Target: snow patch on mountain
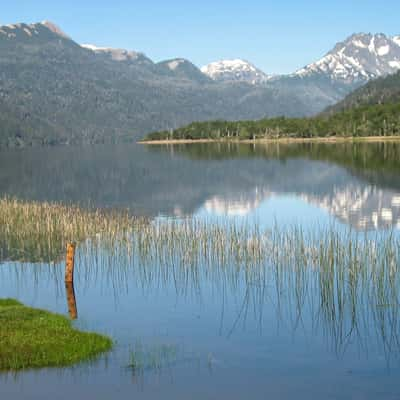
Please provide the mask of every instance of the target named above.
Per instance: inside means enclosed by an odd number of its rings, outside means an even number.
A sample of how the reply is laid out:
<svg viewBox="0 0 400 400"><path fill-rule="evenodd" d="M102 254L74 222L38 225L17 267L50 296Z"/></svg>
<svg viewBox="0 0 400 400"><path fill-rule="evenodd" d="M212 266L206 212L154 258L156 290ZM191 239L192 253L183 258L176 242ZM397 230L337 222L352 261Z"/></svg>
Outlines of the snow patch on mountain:
<svg viewBox="0 0 400 400"><path fill-rule="evenodd" d="M383 56L388 54L390 51L390 46L388 45L384 45L386 46L383 46L379 48L378 48L377 52L379 56Z"/></svg>
<svg viewBox="0 0 400 400"><path fill-rule="evenodd" d="M354 40L353 42L354 46L361 48L366 48L369 47L360 40Z"/></svg>
<svg viewBox="0 0 400 400"><path fill-rule="evenodd" d="M254 85L266 82L270 77L252 64L242 59L233 59L231 60L223 60L211 63L201 68L201 71L215 81L227 81L246 82Z"/></svg>
<svg viewBox="0 0 400 400"><path fill-rule="evenodd" d="M398 36L396 36L391 39L394 41L399 47L400 45L400 35Z"/></svg>
<svg viewBox="0 0 400 400"><path fill-rule="evenodd" d="M32 36L32 32L27 28L24 28L23 30L28 36Z"/></svg>
<svg viewBox="0 0 400 400"><path fill-rule="evenodd" d="M92 51L97 54L104 54L108 56L115 61L134 61L140 59L147 59L143 54L138 52L121 49L106 47L100 47L95 45L89 44L83 44L80 46L86 49Z"/></svg>
<svg viewBox="0 0 400 400"><path fill-rule="evenodd" d="M105 47L99 47L95 45L89 44L82 44L81 47L88 49L95 52L98 51L109 51L110 49L111 48Z"/></svg>
<svg viewBox="0 0 400 400"><path fill-rule="evenodd" d="M187 62L186 61L185 59L176 59L167 63L168 68L173 71L175 70L181 65Z"/></svg>

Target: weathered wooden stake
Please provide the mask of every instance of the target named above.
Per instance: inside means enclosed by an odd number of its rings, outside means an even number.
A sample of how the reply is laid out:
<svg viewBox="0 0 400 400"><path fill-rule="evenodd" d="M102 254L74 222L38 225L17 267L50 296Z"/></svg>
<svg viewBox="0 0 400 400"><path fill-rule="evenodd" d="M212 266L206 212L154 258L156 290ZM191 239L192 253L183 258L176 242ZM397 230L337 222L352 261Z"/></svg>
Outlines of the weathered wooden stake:
<svg viewBox="0 0 400 400"><path fill-rule="evenodd" d="M75 248L76 247L75 243L69 243L67 244L66 257L65 280L66 283L73 283L74 279L74 268Z"/></svg>
<svg viewBox="0 0 400 400"><path fill-rule="evenodd" d="M67 301L69 314L71 319L74 320L78 318L77 308L75 295L74 286L73 282L65 282Z"/></svg>

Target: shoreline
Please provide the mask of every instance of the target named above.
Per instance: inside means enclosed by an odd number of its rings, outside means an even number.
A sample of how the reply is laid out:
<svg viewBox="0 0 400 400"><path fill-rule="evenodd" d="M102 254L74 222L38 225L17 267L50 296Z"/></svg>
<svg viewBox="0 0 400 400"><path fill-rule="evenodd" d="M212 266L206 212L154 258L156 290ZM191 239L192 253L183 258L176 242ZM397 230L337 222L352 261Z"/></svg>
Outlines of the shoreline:
<svg viewBox="0 0 400 400"><path fill-rule="evenodd" d="M325 137L303 138L287 138L283 137L279 138L240 139L225 139L227 138L219 139L176 139L168 140L164 139L160 140L142 140L137 142L137 144L152 145L163 145L186 144L217 143L255 144L263 144L286 143L288 144L293 143L335 143L358 142L395 142L400 141L400 136L366 136L364 137Z"/></svg>

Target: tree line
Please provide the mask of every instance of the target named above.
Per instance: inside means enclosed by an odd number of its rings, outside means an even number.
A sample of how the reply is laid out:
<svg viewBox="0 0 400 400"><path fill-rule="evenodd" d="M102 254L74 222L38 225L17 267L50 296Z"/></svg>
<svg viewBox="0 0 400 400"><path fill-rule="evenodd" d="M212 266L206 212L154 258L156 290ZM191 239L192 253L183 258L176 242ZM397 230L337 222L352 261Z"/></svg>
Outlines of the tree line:
<svg viewBox="0 0 400 400"><path fill-rule="evenodd" d="M205 139L213 139L217 140L222 138L243 139L307 138L322 137L357 137L380 136L400 136L400 103L387 103L389 104L366 105L331 114L307 118L287 118L283 117L264 119L256 121L225 121L221 120L205 122L196 122L174 130L155 132L147 135L146 140L171 140L184 139L188 140Z"/></svg>

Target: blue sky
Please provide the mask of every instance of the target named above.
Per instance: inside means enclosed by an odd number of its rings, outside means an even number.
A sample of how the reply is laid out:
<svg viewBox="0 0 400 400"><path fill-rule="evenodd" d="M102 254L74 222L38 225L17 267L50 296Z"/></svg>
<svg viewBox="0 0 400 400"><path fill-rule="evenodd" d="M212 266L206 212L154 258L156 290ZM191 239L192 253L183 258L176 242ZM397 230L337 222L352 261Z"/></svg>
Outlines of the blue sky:
<svg viewBox="0 0 400 400"><path fill-rule="evenodd" d="M332 48L335 43L355 32L381 32L391 35L400 34L400 0L343 0L327 1L323 0L295 1L284 0L276 1L261 0L211 1L145 0L139 1L117 0L109 1L79 0L14 0L2 3L0 23L35 22L46 19L56 23L77 42L105 46L118 47L142 51L155 61L177 57L186 57L199 66L216 60L227 58L243 58L249 60L268 73L287 73L314 61Z"/></svg>

